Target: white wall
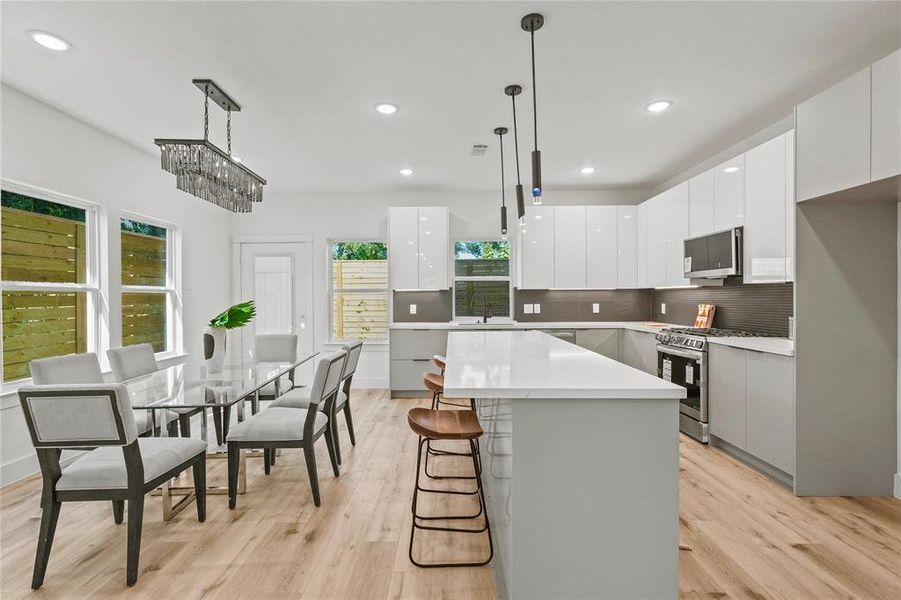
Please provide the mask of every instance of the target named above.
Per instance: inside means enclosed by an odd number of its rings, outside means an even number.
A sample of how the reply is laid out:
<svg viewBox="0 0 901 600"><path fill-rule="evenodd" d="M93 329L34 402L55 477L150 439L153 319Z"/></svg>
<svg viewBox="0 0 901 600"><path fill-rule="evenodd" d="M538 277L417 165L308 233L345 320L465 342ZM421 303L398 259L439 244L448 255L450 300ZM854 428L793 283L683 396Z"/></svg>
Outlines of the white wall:
<svg viewBox="0 0 901 600"><path fill-rule="evenodd" d="M897 391L897 460L896 473L894 479L894 495L901 499L901 325L898 328L898 350ZM899 202L898 207L898 269L897 273L898 289L898 323L901 324L901 202Z"/></svg>
<svg viewBox="0 0 901 600"><path fill-rule="evenodd" d="M308 234L313 237L314 345L319 348L329 340L328 312L327 243L329 239L387 239L387 209L391 206L449 206L451 218L450 227L451 239L472 239L497 237L500 233L499 193L462 193L427 191L409 191L396 193L366 194L337 194L321 193L269 194L261 205L255 206L252 215L237 215L233 221L233 234ZM618 190L614 191L591 191L546 192L545 204L636 204L648 196L646 190ZM354 381L355 387L388 387L388 347L371 344L364 351ZM515 196L512 207L508 207L510 224L515 222Z"/></svg>
<svg viewBox="0 0 901 600"><path fill-rule="evenodd" d="M76 197L99 204L110 242L110 296L119 294L119 217L124 210L176 224L182 232L183 320L185 351L196 358L201 350L201 334L206 321L224 306L228 299L230 213L176 190L174 177L161 170L155 146L148 139L145 151L129 145L28 96L4 84L0 90L0 152L0 174L4 178ZM0 486L37 470L37 466L18 403L17 396L0 397ZM111 304L110 331L114 346L121 338L121 314L119 303Z"/></svg>

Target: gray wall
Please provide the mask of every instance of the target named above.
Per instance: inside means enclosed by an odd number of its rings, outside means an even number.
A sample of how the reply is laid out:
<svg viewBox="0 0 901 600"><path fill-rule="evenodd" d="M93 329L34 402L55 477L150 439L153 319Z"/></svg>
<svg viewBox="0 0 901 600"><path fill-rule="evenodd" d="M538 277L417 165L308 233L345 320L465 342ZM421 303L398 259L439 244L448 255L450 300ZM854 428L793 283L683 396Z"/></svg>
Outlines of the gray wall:
<svg viewBox="0 0 901 600"><path fill-rule="evenodd" d="M650 308L650 295L649 290L515 290L514 299L514 319L523 322L616 321L640 321L648 319ZM524 314L523 304L534 304L538 302L541 306L541 314ZM600 303L600 312L596 315L592 311L592 303Z"/></svg>
<svg viewBox="0 0 901 600"><path fill-rule="evenodd" d="M397 323L418 322L446 322L452 320L452 290L441 290L439 291L419 291L393 292L393 321ZM415 304L417 312L415 315L410 314L410 304Z"/></svg>

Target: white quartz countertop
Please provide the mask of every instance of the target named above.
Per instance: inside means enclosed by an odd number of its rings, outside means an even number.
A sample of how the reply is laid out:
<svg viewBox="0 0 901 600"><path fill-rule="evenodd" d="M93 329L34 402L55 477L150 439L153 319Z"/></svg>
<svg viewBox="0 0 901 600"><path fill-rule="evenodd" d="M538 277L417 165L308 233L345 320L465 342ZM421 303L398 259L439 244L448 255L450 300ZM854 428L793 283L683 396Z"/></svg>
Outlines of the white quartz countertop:
<svg viewBox="0 0 901 600"><path fill-rule="evenodd" d="M676 399L685 397L686 389L611 359L574 345L542 332L513 330L499 331L460 330L451 332L448 337L444 389L447 398L501 398L514 399L533 398L550 399L559 398L576 399Z"/></svg>
<svg viewBox="0 0 901 600"><path fill-rule="evenodd" d="M414 330L445 329L453 331L508 330L595 329L625 329L655 334L666 327L685 327L685 325L680 325L643 321L634 321L618 322L614 321L596 322L530 322L497 321L484 324L447 322L393 323L389 325L391 330ZM724 337L720 338L708 337L708 343L787 356L794 356L794 341L787 338L753 337Z"/></svg>

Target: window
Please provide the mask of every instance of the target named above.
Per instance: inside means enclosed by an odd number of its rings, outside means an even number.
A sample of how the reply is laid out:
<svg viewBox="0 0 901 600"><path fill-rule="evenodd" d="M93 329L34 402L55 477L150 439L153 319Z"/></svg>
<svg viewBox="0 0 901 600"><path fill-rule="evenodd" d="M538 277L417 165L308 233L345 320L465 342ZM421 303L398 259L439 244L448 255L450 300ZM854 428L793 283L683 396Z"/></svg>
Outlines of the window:
<svg viewBox="0 0 901 600"><path fill-rule="evenodd" d="M511 305L510 250L508 241L456 241L455 246L454 275L454 318L481 318L485 302L493 317L511 317Z"/></svg>
<svg viewBox="0 0 901 600"><path fill-rule="evenodd" d="M126 218L121 218L122 347L142 343L150 343L157 354L173 349L172 318L175 302L171 255L172 241L171 228Z"/></svg>
<svg viewBox="0 0 901 600"><path fill-rule="evenodd" d="M35 359L96 350L97 271L96 266L95 213L88 205L52 194L43 194L54 201L3 188L0 194L0 232L2 243L3 383L30 377L29 362Z"/></svg>
<svg viewBox="0 0 901 600"><path fill-rule="evenodd" d="M330 243L331 277L331 310L332 340L339 341L360 339L362 340L387 340L388 302L387 245L383 242L353 241L342 241Z"/></svg>

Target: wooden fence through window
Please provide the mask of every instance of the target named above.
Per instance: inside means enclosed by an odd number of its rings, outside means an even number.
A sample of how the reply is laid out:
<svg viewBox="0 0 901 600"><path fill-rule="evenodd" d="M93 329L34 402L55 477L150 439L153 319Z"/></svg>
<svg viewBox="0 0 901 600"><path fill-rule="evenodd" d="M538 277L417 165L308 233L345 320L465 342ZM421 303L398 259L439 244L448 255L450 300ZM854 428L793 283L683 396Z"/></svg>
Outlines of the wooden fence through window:
<svg viewBox="0 0 901 600"><path fill-rule="evenodd" d="M387 260L334 260L332 278L333 289L332 324L334 340L358 340L387 339L388 307L387 286ZM344 292L340 290L354 290Z"/></svg>

